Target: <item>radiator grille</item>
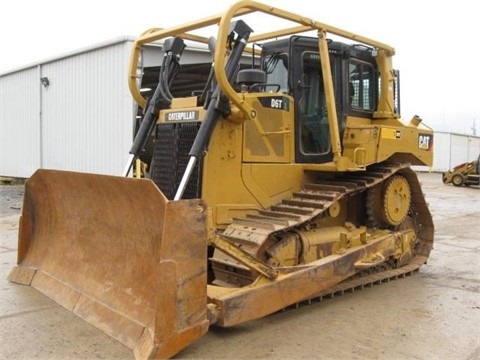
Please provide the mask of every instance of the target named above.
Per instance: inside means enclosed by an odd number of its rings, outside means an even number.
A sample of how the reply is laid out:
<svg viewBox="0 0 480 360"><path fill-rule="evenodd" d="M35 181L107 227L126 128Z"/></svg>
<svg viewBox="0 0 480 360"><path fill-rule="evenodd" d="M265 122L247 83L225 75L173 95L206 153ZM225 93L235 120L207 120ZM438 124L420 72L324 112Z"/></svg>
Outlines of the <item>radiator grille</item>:
<svg viewBox="0 0 480 360"><path fill-rule="evenodd" d="M190 156L188 155L201 123L170 123L168 124L158 124L156 128L156 133L153 157L150 169L150 177L162 191L168 199L173 199L177 190L189 160ZM199 198L201 196L200 191L201 167L198 161L193 171L182 198L185 199Z"/></svg>

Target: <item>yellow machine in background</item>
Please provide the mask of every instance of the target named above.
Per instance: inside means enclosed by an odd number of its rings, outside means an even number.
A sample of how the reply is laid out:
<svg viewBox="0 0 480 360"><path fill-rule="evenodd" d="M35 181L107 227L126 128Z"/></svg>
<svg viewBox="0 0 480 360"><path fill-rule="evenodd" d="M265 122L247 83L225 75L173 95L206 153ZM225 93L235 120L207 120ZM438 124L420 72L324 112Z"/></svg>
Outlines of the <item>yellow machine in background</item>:
<svg viewBox="0 0 480 360"><path fill-rule="evenodd" d="M240 1L223 13L169 29L153 29L142 34L134 44L128 81L134 98L145 110L125 171L125 176L145 148L153 148L145 179L138 179L40 169L27 181L19 238L18 266L11 271L10 281L31 285L134 350L136 358L169 358L206 333L210 325L228 327L262 317L304 300L410 273L425 264L433 244L433 223L419 183L411 165L432 165L433 132L415 115L409 122L400 119L398 73L392 67L393 47L280 9L250 1ZM176 90L184 47L196 42L210 45L214 65L202 88L191 96L178 96ZM141 93L136 70L143 45L162 40L164 56L154 93L146 100ZM257 35L253 29L268 18L288 20L288 25ZM201 34L217 25L217 38L205 38Z"/></svg>
<svg viewBox="0 0 480 360"><path fill-rule="evenodd" d="M459 186L480 185L480 154L476 161L474 161L460 164L456 166L451 170L447 172L442 174L442 180L444 184L452 184L455 186Z"/></svg>

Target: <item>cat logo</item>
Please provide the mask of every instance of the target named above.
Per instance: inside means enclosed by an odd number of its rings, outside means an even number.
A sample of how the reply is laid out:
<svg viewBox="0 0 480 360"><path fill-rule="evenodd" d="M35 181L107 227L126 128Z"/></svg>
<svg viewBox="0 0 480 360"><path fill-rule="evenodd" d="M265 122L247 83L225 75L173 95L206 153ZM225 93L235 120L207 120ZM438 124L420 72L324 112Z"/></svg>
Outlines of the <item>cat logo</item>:
<svg viewBox="0 0 480 360"><path fill-rule="evenodd" d="M424 150L430 150L433 144L433 135L427 134L420 134L418 138L418 148Z"/></svg>

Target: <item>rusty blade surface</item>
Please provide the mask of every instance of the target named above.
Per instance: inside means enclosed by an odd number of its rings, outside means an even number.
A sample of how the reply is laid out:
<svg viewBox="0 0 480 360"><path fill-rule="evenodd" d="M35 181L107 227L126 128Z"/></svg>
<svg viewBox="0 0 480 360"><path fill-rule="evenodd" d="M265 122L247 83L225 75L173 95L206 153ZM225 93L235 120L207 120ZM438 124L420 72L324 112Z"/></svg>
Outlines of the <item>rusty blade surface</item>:
<svg viewBox="0 0 480 360"><path fill-rule="evenodd" d="M171 357L208 330L206 284L207 251L205 223L205 208L199 199L169 202L151 180L48 170L38 170L26 183L23 208L20 222L17 266L9 275L10 281L30 285L132 349L137 358Z"/></svg>

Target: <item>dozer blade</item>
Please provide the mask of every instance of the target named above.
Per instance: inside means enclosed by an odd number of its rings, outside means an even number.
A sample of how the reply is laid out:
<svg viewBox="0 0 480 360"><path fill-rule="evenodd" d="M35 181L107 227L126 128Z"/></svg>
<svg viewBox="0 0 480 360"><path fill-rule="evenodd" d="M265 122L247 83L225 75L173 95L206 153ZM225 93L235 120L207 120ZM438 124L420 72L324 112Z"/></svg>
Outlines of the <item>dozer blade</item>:
<svg viewBox="0 0 480 360"><path fill-rule="evenodd" d="M201 200L168 201L151 180L47 170L38 170L26 183L22 215L20 222L17 266L10 272L9 281L30 285L127 346L133 349L136 358L169 358L208 331L207 308L207 256L205 208Z"/></svg>

